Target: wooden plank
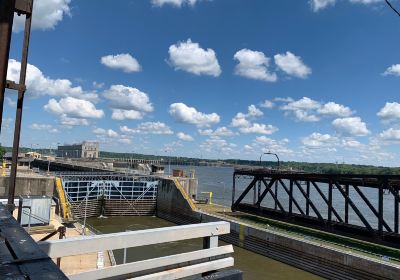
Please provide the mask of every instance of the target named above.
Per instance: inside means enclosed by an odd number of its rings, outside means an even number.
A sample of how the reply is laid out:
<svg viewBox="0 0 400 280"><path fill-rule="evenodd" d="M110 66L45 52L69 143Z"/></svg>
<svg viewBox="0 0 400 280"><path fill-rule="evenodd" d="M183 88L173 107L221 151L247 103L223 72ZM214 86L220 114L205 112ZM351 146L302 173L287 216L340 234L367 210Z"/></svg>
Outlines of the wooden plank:
<svg viewBox="0 0 400 280"><path fill-rule="evenodd" d="M209 223L199 224L161 228L136 231L107 234L85 237L75 237L67 239L38 242L40 248L52 258L84 254L86 253L110 250L134 247L191 239L210 236L216 236L230 233L230 224L227 222L213 222Z"/></svg>
<svg viewBox="0 0 400 280"><path fill-rule="evenodd" d="M90 271L72 275L68 276L70 280L93 280L101 278L108 278L117 276L121 276L125 275L158 268L160 269L164 268L168 266L181 264L186 262L190 262L203 259L229 254L233 253L233 249L232 245L229 245L220 247L203 250L196 251L157 258L141 261L119 265L112 267L108 267L103 269L95 270Z"/></svg>
<svg viewBox="0 0 400 280"><path fill-rule="evenodd" d="M234 266L234 259L231 257L226 258L205 263L198 264L176 269L169 270L161 272L133 278L127 280L173 280L200 274L210 271L213 271Z"/></svg>
<svg viewBox="0 0 400 280"><path fill-rule="evenodd" d="M3 275L8 275L8 279L20 279L20 275L25 275L23 279L38 280L44 279L43 278L44 273L48 279L67 279L67 278L47 255L39 249L36 242L32 238L17 222L6 208L6 207L0 204L0 231L1 235L0 250L0 278L3 279Z"/></svg>

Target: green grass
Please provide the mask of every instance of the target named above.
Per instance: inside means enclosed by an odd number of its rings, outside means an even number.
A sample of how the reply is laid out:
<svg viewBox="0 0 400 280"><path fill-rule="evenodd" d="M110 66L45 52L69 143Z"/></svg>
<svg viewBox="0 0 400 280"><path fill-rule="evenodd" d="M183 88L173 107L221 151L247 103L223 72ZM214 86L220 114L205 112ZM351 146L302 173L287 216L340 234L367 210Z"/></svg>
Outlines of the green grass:
<svg viewBox="0 0 400 280"><path fill-rule="evenodd" d="M313 241L317 241L331 245L335 247L343 249L344 248L356 251L364 255L382 259L383 256L388 257L393 261L400 263L400 250L395 248L390 247L365 241L326 232L314 229L287 223L262 217L247 214L231 215L227 214L230 216L265 229L276 230L289 235L301 237Z"/></svg>

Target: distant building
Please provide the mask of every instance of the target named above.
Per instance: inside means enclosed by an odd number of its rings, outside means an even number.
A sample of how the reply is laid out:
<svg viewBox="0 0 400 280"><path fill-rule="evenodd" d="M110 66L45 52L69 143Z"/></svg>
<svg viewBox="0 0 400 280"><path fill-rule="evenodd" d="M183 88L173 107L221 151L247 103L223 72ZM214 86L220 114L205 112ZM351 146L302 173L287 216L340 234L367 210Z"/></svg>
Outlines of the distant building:
<svg viewBox="0 0 400 280"><path fill-rule="evenodd" d="M94 141L85 141L80 144L58 146L57 153L57 157L74 158L98 158L99 156L99 143Z"/></svg>
<svg viewBox="0 0 400 280"><path fill-rule="evenodd" d="M25 152L25 157L40 159L42 156L40 153L34 152L27 152L26 154Z"/></svg>

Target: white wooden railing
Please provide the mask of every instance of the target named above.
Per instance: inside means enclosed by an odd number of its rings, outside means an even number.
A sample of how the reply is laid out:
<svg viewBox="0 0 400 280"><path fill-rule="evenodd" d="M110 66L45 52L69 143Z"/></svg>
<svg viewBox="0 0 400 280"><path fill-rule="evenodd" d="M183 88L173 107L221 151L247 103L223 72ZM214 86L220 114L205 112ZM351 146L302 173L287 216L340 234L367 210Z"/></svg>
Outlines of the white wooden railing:
<svg viewBox="0 0 400 280"><path fill-rule="evenodd" d="M110 250L129 248L199 238L204 238L203 247L204 249L196 251L140 261L118 265L71 275L70 274L69 279L76 280L106 279L116 277L122 277L130 279L177 279L230 267L234 265L234 259L228 255L233 254L233 249L232 245L218 247L218 236L230 233L230 224L227 222L214 222L210 223L197 224L162 228L106 234L93 236L77 237L59 240L51 240L38 243L41 249L52 258L56 258Z"/></svg>

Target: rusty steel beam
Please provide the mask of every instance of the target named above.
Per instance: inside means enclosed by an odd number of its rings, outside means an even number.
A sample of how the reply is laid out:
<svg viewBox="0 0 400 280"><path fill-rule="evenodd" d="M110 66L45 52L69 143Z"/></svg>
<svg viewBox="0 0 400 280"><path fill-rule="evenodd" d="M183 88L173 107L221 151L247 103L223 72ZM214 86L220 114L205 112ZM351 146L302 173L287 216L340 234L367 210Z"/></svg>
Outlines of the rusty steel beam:
<svg viewBox="0 0 400 280"><path fill-rule="evenodd" d="M19 15L23 14L25 15L29 15L32 13L32 9L31 8L33 4L33 0L15 0L15 12Z"/></svg>
<svg viewBox="0 0 400 280"><path fill-rule="evenodd" d="M255 184L258 180L258 179L259 178L255 177L245 190L240 196L237 200L232 206L232 210L234 210L236 207L243 199L254 186Z"/></svg>
<svg viewBox="0 0 400 280"><path fill-rule="evenodd" d="M349 224L349 203L348 198L350 194L349 186L347 183L345 186L345 223Z"/></svg>
<svg viewBox="0 0 400 280"><path fill-rule="evenodd" d="M388 183L387 187L394 197L394 231L395 233L399 233L399 206L400 200L399 189L395 189L389 184Z"/></svg>
<svg viewBox="0 0 400 280"><path fill-rule="evenodd" d="M272 192L271 188L269 188L268 191L271 195L278 206L280 208L281 212L285 214L286 215L287 215L286 211L285 211L283 206L282 205L279 201L278 197ZM266 187L267 187L266 181L263 178L263 182Z"/></svg>
<svg viewBox="0 0 400 280"><path fill-rule="evenodd" d="M368 199L364 194L358 187L359 186L353 185L353 187L366 204L369 208L374 214L378 219L380 215L378 212ZM385 221L384 219L383 221L383 225L386 229L388 232L392 232L391 228L388 225Z"/></svg>
<svg viewBox="0 0 400 280"><path fill-rule="evenodd" d="M372 233L374 233L374 230L366 219L362 214L355 204L351 199L349 195L346 195L346 192L342 189L341 185L336 182L334 182L335 185L342 195L348 202L349 204L360 219L368 230Z"/></svg>
<svg viewBox="0 0 400 280"><path fill-rule="evenodd" d="M329 207L329 202L325 195L324 194L316 183L312 181L311 183L312 183L314 187L325 202ZM337 212L334 207L332 207L332 211L333 213L340 222L343 222L342 218L340 216ZM309 183L310 183L310 181L306 181ZM310 184L306 185L309 186L309 185ZM309 215L308 213L307 215Z"/></svg>
<svg viewBox="0 0 400 280"><path fill-rule="evenodd" d="M14 14L15 0L1 0L0 3L0 65L0 133L1 135L2 120L3 114L4 98L6 86L6 81L8 65L11 37L12 29Z"/></svg>
<svg viewBox="0 0 400 280"><path fill-rule="evenodd" d="M279 181L281 185L285 191L289 196L293 196L292 197L293 202L302 215L305 215L304 211L302 209L295 198L294 199L293 192L292 194L293 190L290 192L291 191L287 189L287 188L283 181L280 178Z"/></svg>
<svg viewBox="0 0 400 280"><path fill-rule="evenodd" d="M10 175L10 179L8 201L8 206L11 212L14 208L14 200L16 179L17 173L18 159L21 127L23 108L23 104L25 92L25 88L21 88L18 92L17 108L16 113L15 123L13 144L12 157L12 162ZM26 79L26 73L28 61L28 52L29 48L31 27L32 19L32 13L27 13L25 22L24 37L22 50L22 54L20 74L19 85L25 85ZM31 0L29 9L32 11L33 1Z"/></svg>
<svg viewBox="0 0 400 280"><path fill-rule="evenodd" d="M272 178L268 184L267 185L265 181L263 178L263 182L266 188L258 199L259 200L255 203L260 206L260 205L262 201L265 197L269 191L276 180L275 178Z"/></svg>
<svg viewBox="0 0 400 280"><path fill-rule="evenodd" d="M302 194L307 201L308 201L312 209L318 217L318 219L322 221L324 224L326 223L324 219L314 204L310 198L308 198L306 193L296 180L294 180L294 182L299 189Z"/></svg>
<svg viewBox="0 0 400 280"><path fill-rule="evenodd" d="M21 85L16 83L13 81L7 80L6 83L6 88L9 89L19 91L26 91L26 87L25 85Z"/></svg>
<svg viewBox="0 0 400 280"><path fill-rule="evenodd" d="M311 192L310 185L310 181L307 181L306 193L308 198L309 200L310 198L310 190ZM310 212L310 206L308 200L306 200L306 215L309 216Z"/></svg>

